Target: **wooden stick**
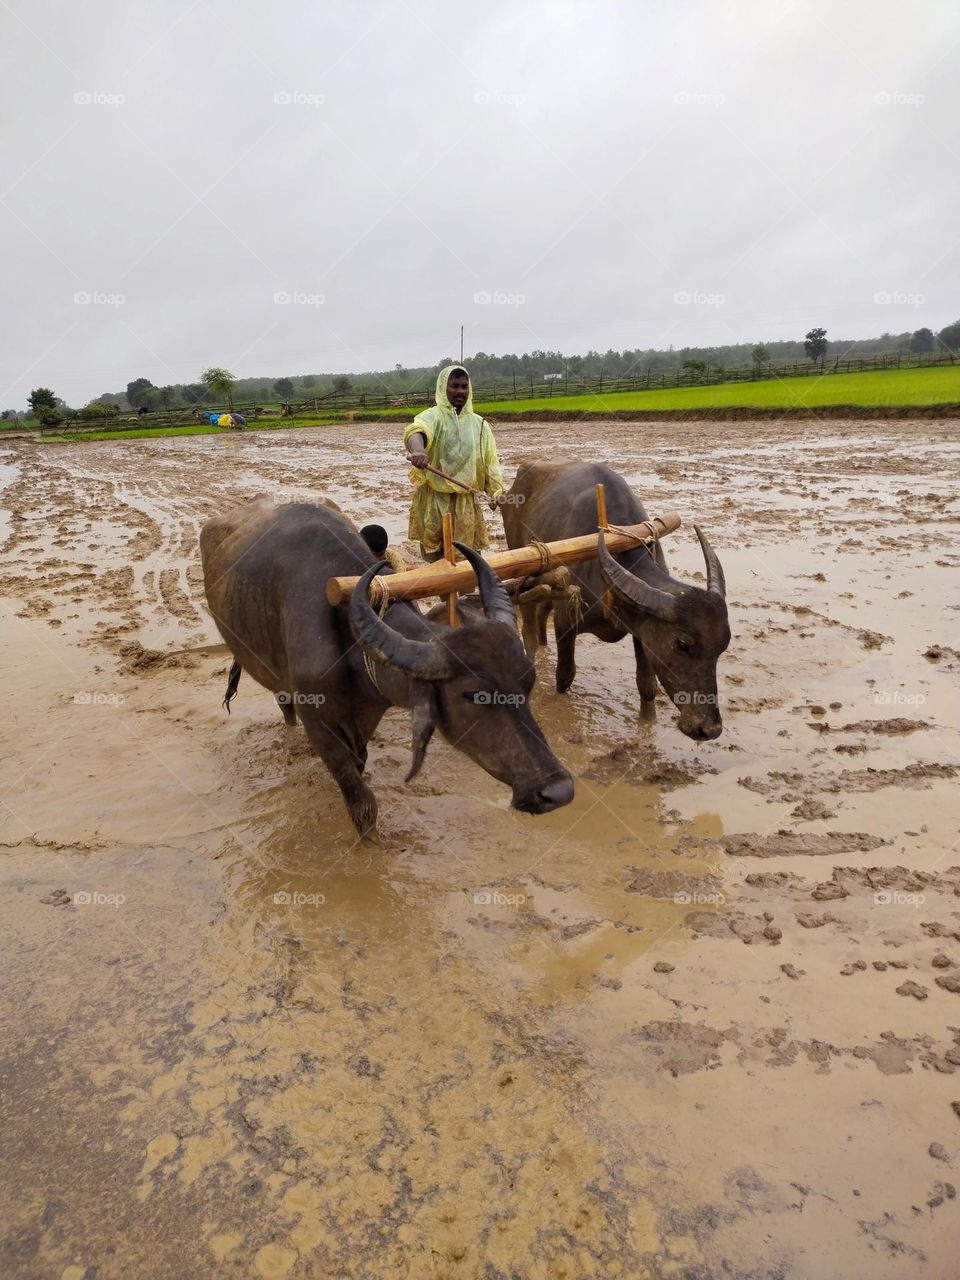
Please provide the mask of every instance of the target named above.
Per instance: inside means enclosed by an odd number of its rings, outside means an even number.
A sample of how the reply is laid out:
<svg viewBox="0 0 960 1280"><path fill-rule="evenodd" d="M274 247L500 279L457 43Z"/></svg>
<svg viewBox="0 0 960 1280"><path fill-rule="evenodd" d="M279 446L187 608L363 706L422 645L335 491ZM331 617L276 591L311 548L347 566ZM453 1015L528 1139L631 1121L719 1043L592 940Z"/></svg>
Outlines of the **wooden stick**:
<svg viewBox="0 0 960 1280"><path fill-rule="evenodd" d="M596 500L598 529L607 530L608 522L605 498L604 483L596 483ZM608 589L603 592L603 611L604 617L609 618L612 612L612 592Z"/></svg>
<svg viewBox="0 0 960 1280"><path fill-rule="evenodd" d="M444 557L453 566L456 562L456 555L453 540L454 522L452 513L446 511L442 516L442 532ZM458 592L452 591L447 594L447 618L449 626L458 626L460 621L457 608Z"/></svg>
<svg viewBox="0 0 960 1280"><path fill-rule="evenodd" d="M396 599L420 599L430 596L445 596L451 592L464 593L476 588L476 578L468 562L464 561L451 565L443 560L429 565L385 578L390 594ZM605 534L606 546L612 555L638 545L638 541L662 536L679 528L682 522L678 513L670 512L640 524L624 527L624 532L611 531ZM529 576L545 569L544 558L537 544L491 554L485 559L501 579ZM595 533L545 544L554 564L573 564L595 559L598 554L599 535ZM347 602L359 579L356 575L329 578L326 589L328 603L335 605Z"/></svg>

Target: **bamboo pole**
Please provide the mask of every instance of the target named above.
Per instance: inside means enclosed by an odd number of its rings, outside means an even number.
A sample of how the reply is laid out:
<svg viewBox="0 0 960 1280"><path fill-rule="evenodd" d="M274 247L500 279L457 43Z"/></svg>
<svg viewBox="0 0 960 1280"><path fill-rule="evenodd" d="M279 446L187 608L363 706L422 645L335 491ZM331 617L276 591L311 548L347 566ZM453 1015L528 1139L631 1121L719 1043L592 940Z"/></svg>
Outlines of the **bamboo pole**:
<svg viewBox="0 0 960 1280"><path fill-rule="evenodd" d="M476 586L476 578L468 562L462 561L454 565L441 561L386 578L391 596L398 599L417 599L472 591ZM642 523L624 527L624 533L613 530L605 533L606 547L613 555L638 545L638 541L662 536L679 528L682 520L675 511ZM531 545L494 553L486 557L486 562L501 579L529 576L546 568L539 545ZM598 554L599 533L592 534L546 543L553 564L573 564L595 559ZM359 580L358 576L339 576L328 579L325 596L331 605L346 603Z"/></svg>
<svg viewBox="0 0 960 1280"><path fill-rule="evenodd" d="M607 530L608 522L605 498L604 483L596 483L596 500L598 529ZM604 617L609 618L612 612L612 594L608 588L603 594L603 611Z"/></svg>
<svg viewBox="0 0 960 1280"><path fill-rule="evenodd" d="M451 512L445 512L442 516L442 533L444 557L453 566L456 562L456 555L453 543L453 516ZM459 626L459 617L457 607L458 595L456 591L452 591L447 594L447 621L450 626Z"/></svg>

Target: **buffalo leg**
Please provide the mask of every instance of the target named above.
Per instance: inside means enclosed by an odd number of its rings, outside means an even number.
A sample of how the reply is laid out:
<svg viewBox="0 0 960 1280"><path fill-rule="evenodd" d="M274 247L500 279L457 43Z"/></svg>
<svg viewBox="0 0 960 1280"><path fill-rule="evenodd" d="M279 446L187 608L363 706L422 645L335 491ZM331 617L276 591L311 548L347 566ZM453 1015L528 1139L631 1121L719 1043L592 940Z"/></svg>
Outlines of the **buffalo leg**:
<svg viewBox="0 0 960 1280"><path fill-rule="evenodd" d="M552 605L548 602L538 607L537 614L538 640L541 645L546 646L547 642L547 623Z"/></svg>
<svg viewBox="0 0 960 1280"><path fill-rule="evenodd" d="M302 717L304 726L311 743L340 789L351 820L361 836L375 832L377 817L377 802L374 794L363 780L362 774L366 761L366 748L365 743L359 753L349 745L348 735L342 732L340 726L332 725L313 715Z"/></svg>
<svg viewBox="0 0 960 1280"><path fill-rule="evenodd" d="M644 719L655 720L656 677L651 667L640 640L634 635L633 641L636 663L636 681L641 700L641 715Z"/></svg>
<svg viewBox="0 0 960 1280"><path fill-rule="evenodd" d="M576 673L575 656L577 625L573 609L568 601L558 600L554 606L554 627L557 650L556 685L558 692L565 693L573 682Z"/></svg>
<svg viewBox="0 0 960 1280"><path fill-rule="evenodd" d="M521 625L521 634L524 647L527 656L531 661L535 658L538 646L540 629L538 615L538 607L535 603L520 605Z"/></svg>
<svg viewBox="0 0 960 1280"><path fill-rule="evenodd" d="M295 726L297 722L297 718L293 704L289 694L283 693L274 695L287 726Z"/></svg>

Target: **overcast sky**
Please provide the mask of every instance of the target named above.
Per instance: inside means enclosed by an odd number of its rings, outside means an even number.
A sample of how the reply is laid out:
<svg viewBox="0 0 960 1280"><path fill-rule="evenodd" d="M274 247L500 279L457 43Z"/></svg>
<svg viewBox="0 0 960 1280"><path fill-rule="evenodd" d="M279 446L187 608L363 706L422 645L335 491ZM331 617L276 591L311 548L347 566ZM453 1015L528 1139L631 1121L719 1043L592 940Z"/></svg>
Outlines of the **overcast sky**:
<svg viewBox="0 0 960 1280"><path fill-rule="evenodd" d="M554 349L566 352L801 337L814 324L840 339L942 325L959 318L960 12L955 0L902 2L571 0L370 0L304 3L299 0L3 1L0 12L4 109L0 221L4 251L0 407L21 407L31 387L44 384L75 406L142 375L159 384L195 381L207 365L223 364L240 377L422 365L456 353L462 321L466 353Z"/></svg>

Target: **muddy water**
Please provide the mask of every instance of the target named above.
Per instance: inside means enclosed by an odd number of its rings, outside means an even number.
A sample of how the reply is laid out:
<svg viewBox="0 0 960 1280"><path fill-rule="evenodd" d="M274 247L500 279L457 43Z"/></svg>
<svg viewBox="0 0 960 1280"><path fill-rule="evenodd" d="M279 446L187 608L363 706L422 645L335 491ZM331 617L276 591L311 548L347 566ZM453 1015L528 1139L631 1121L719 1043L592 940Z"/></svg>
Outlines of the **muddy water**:
<svg viewBox="0 0 960 1280"><path fill-rule="evenodd" d="M198 1276L349 1277L954 1277L960 1229L960 987L958 441L951 423L812 423L610 424L499 427L504 467L571 447L611 462L635 482L653 510L675 508L706 526L725 563L734 641L720 664L725 732L714 744L683 739L665 703L654 726L640 724L628 647L581 642L572 694L554 693L550 650L539 658L535 713L578 784L571 807L538 819L510 811L504 789L443 743L432 744L422 776L404 789L410 731L400 712L387 716L371 749L370 773L381 803L381 844L357 844L332 783L266 694L245 680L230 719L219 708L228 664L202 602L196 535L205 517L255 493L333 497L357 523L378 520L403 544L406 495L393 427L61 446L11 441L0 450L2 715L2 1136L7 1174L0 1196L3 1277L78 1280ZM691 533L680 531L667 552L684 576L702 572Z"/></svg>

